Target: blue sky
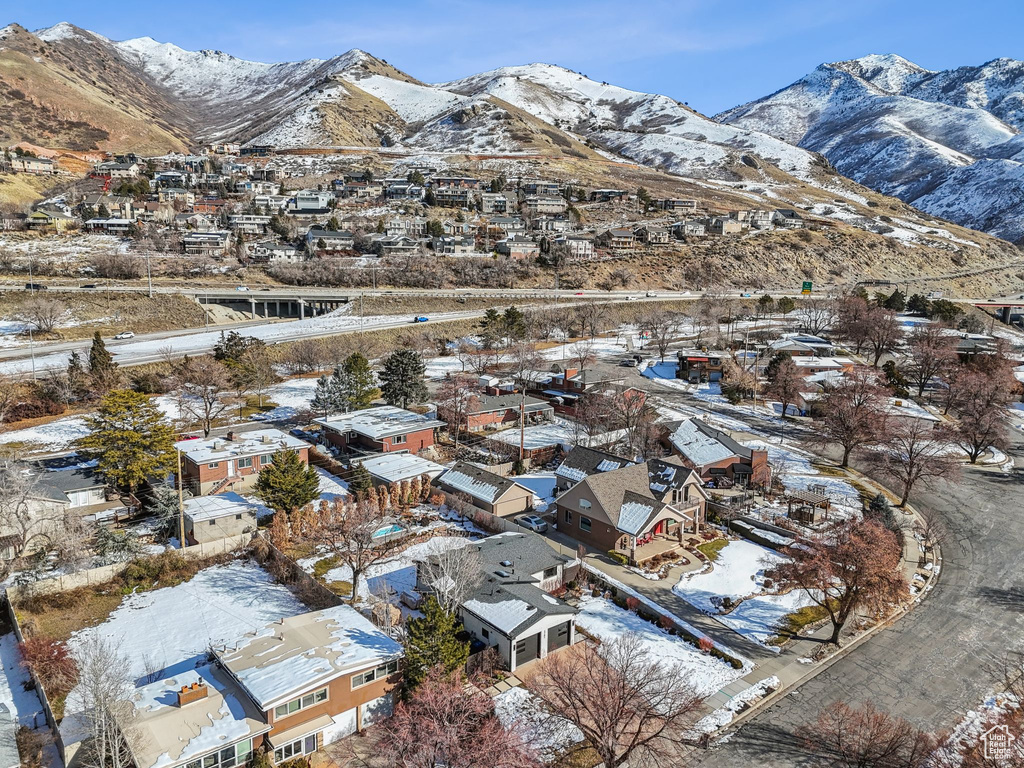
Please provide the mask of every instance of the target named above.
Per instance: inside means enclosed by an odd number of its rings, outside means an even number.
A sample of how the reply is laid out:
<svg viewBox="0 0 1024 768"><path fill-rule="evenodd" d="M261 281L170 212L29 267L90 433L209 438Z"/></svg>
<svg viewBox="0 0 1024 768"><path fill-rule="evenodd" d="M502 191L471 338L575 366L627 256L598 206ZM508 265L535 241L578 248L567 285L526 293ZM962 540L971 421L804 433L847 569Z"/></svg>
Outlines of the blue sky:
<svg viewBox="0 0 1024 768"><path fill-rule="evenodd" d="M639 90L664 93L708 114L774 92L823 63L872 53L898 53L930 70L985 62L996 57L1024 58L1024 3L1019 0L847 0L843 2L796 0L649 0L643 3L603 0L530 0L483 3L466 0L392 0L316 2L271 0L153 1L135 3L5 0L0 5L0 25L15 21L32 30L66 20L118 40L146 35L190 49L215 48L245 58L268 61L330 56L358 46L422 80L437 83L501 66L539 61L562 65L596 79Z"/></svg>

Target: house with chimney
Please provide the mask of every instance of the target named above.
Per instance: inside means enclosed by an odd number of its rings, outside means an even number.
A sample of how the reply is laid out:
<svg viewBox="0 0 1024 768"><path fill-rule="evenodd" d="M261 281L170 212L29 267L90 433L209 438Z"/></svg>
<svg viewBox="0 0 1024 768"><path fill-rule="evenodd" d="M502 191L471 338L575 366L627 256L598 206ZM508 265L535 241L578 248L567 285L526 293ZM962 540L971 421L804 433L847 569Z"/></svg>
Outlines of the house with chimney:
<svg viewBox="0 0 1024 768"><path fill-rule="evenodd" d="M229 491L242 492L250 489L254 486L261 468L272 464L276 453L286 449L294 450L304 463L308 463L309 444L278 429L262 429L243 433L229 432L223 437L178 441L174 446L181 456L181 482L184 488L194 495L212 495Z"/></svg>
<svg viewBox="0 0 1024 768"><path fill-rule="evenodd" d="M665 431L664 441L673 454L681 458L684 465L694 470L703 482L719 487L736 485L746 487L752 484L761 485L768 480L768 458L766 449L755 449L741 445L726 432L714 428L699 419L692 418L664 425Z"/></svg>
<svg viewBox="0 0 1024 768"><path fill-rule="evenodd" d="M574 625L578 610L552 594L575 576L579 569L579 561L555 551L543 538L531 533L506 532L465 544L477 551L481 565L481 576L467 596L460 601L457 612L465 630L474 638L487 646L495 648L505 667L512 672L528 662L543 658L578 641ZM417 591L423 594L442 592L445 586L437 568L431 568L430 555L417 564Z"/></svg>
<svg viewBox="0 0 1024 768"><path fill-rule="evenodd" d="M677 456L669 456L590 475L556 498L558 531L600 551L613 553L634 565L660 554L678 549L685 544L685 534L698 534L704 521L707 497L700 476Z"/></svg>
<svg viewBox="0 0 1024 768"><path fill-rule="evenodd" d="M397 452L404 453L417 453L434 445L436 430L446 424L431 414L420 414L390 405L383 405L314 420L320 427L324 441L343 453L361 455Z"/></svg>
<svg viewBox="0 0 1024 768"><path fill-rule="evenodd" d="M402 646L350 606L342 605L282 619L241 636L233 644L212 649L212 660L138 685L115 715L135 768L239 768L248 764L255 753L264 749L276 764L305 757L392 714L393 692L401 680Z"/></svg>
<svg viewBox="0 0 1024 768"><path fill-rule="evenodd" d="M552 420L554 416L554 410L548 402L535 397L514 393L504 393L488 394L474 395L465 406L459 427L461 431L477 432L518 423L522 414L526 424L537 424Z"/></svg>

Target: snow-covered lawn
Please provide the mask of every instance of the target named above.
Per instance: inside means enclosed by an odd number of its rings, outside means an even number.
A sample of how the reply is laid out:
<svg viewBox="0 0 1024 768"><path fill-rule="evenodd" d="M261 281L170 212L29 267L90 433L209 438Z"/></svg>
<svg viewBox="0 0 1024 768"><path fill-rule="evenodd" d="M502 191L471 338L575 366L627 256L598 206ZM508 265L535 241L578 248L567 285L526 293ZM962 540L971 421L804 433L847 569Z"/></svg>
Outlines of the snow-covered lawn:
<svg viewBox="0 0 1024 768"><path fill-rule="evenodd" d="M276 403L277 407L272 410L254 417L260 420L281 420L291 418L301 411L308 410L317 382L317 378L296 378L286 380L269 388L265 394L265 399Z"/></svg>
<svg viewBox="0 0 1024 768"><path fill-rule="evenodd" d="M462 360L456 355L431 358L425 360L425 373L426 377L432 380L439 380L444 378L449 374L460 374L466 371L466 367Z"/></svg>
<svg viewBox="0 0 1024 768"><path fill-rule="evenodd" d="M534 508L539 511L545 511L550 504L554 502L556 477L553 472L535 472L511 477L514 481L530 489L534 495Z"/></svg>
<svg viewBox="0 0 1024 768"><path fill-rule="evenodd" d="M553 760L559 753L584 740L583 734L573 723L554 717L542 710L539 700L525 688L515 687L501 693L494 698L495 712L502 725L519 736L525 744L537 750L545 760Z"/></svg>
<svg viewBox="0 0 1024 768"><path fill-rule="evenodd" d="M251 561L237 560L226 565L210 567L199 572L190 580L179 585L130 595L110 615L102 624L75 632L68 642L72 651L92 635L99 635L114 644L127 662L131 676L138 680L150 674L160 673L167 676L191 669L204 660L209 647L233 642L244 634L282 618L303 613L308 610L289 590L273 581L268 573Z"/></svg>
<svg viewBox="0 0 1024 768"><path fill-rule="evenodd" d="M34 689L26 689L30 679L27 670L23 665L16 636L12 631L0 638L0 663L3 667L3 674L0 678L0 702L7 706L15 723L24 724L33 727L38 713L39 725L43 725L42 706Z"/></svg>
<svg viewBox="0 0 1024 768"><path fill-rule="evenodd" d="M0 433L0 444L5 444L13 442L21 442L45 446L47 450L56 451L71 447L77 440L88 434L84 418L80 416L73 416L60 418L48 423L42 424L32 427Z"/></svg>
<svg viewBox="0 0 1024 768"><path fill-rule="evenodd" d="M527 427L523 431L524 448L528 450L537 449L555 445L572 446L574 442L574 430L572 424L567 420L557 417L550 422ZM518 446L520 442L520 429L508 429L489 436L493 439L506 444ZM612 443L624 436L624 431L620 430L593 436L590 440L591 444L596 446Z"/></svg>
<svg viewBox="0 0 1024 768"><path fill-rule="evenodd" d="M760 594L765 591L764 578L765 571L774 565L786 561L785 557L774 551L745 540L733 540L720 551L710 571L685 574L673 588L675 593L697 608L709 614L739 634L763 645L775 634L778 623L785 615L813 603L802 591L793 591L783 595ZM744 601L727 614L718 616L723 597Z"/></svg>
<svg viewBox="0 0 1024 768"><path fill-rule="evenodd" d="M708 696L744 674L742 669L738 670L718 658L703 653L680 637L671 635L666 631L631 612L618 607L609 600L585 596L581 602L581 610L576 623L592 634L606 641L611 641L628 632L637 633L642 639L645 648L653 659L669 664L679 664L685 670L690 682L702 696Z"/></svg>

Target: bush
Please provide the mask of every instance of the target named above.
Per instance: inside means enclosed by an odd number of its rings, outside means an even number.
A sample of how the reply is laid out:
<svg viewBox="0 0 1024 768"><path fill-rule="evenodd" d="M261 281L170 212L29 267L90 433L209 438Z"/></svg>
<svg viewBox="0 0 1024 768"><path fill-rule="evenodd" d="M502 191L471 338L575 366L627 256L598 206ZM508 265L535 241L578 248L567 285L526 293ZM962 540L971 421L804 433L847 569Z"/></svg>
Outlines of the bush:
<svg viewBox="0 0 1024 768"><path fill-rule="evenodd" d="M627 610L633 613L637 613L640 605L640 600L636 597L632 596L628 596L625 601Z"/></svg>
<svg viewBox="0 0 1024 768"><path fill-rule="evenodd" d="M706 637L700 637L698 643L698 649L704 653L711 653L715 647L713 642L710 638Z"/></svg>
<svg viewBox="0 0 1024 768"><path fill-rule="evenodd" d="M628 558L624 555L614 550L609 550L607 553L610 559L619 564L624 566L628 564Z"/></svg>
<svg viewBox="0 0 1024 768"><path fill-rule="evenodd" d="M39 681L51 695L59 691L69 692L77 679L77 667L65 643L42 635L26 638L20 646L23 664Z"/></svg>

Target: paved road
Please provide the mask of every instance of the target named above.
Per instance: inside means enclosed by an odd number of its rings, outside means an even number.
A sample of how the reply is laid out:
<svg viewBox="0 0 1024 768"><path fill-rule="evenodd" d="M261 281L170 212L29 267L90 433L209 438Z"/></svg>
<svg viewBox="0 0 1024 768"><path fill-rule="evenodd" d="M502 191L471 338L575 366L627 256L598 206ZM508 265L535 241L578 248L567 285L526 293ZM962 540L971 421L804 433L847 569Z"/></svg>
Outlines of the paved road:
<svg viewBox="0 0 1024 768"><path fill-rule="evenodd" d="M943 547L944 563L941 577L931 596L909 614L743 725L724 746L713 748L695 763L708 768L762 766L769 768L823 765L804 753L793 733L800 725L812 721L823 707L838 700L855 703L868 702L930 730L948 729L998 684L993 669L1007 651L1024 648L1024 517L1024 470L1019 468L1007 476L991 470L968 469L960 480L917 491L912 500L920 510L933 509L945 522L950 534ZM1008 453L1024 467L1024 440L1020 431L1015 429L1014 446Z"/></svg>

